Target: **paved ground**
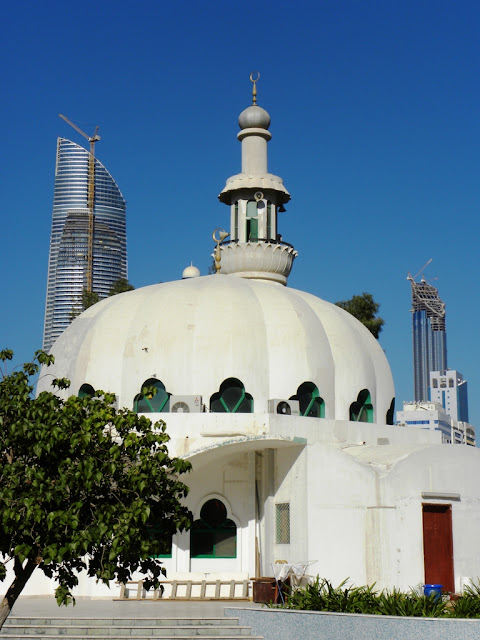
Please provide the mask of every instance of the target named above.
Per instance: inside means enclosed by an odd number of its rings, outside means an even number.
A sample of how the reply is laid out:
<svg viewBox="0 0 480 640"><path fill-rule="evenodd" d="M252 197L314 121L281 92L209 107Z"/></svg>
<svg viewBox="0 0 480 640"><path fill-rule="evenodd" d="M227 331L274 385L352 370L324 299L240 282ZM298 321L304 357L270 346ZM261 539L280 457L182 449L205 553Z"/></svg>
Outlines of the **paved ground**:
<svg viewBox="0 0 480 640"><path fill-rule="evenodd" d="M222 601L187 602L166 600L154 601L143 600L115 601L108 599L99 599L77 598L75 607L59 607L53 597L31 597L25 596L19 598L13 608L11 615L22 617L121 617L187 617L214 618L223 617L224 606L262 608L261 604L251 602L226 600Z"/></svg>

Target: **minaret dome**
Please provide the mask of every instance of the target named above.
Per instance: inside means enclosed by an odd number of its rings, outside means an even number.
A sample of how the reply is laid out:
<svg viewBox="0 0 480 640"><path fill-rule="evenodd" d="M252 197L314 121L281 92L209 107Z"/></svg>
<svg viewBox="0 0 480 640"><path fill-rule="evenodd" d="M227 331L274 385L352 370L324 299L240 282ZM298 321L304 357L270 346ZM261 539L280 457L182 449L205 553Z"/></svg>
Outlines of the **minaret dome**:
<svg viewBox="0 0 480 640"><path fill-rule="evenodd" d="M268 130L270 123L270 116L266 110L256 105L252 105L243 110L238 119L240 129L255 128L260 128Z"/></svg>

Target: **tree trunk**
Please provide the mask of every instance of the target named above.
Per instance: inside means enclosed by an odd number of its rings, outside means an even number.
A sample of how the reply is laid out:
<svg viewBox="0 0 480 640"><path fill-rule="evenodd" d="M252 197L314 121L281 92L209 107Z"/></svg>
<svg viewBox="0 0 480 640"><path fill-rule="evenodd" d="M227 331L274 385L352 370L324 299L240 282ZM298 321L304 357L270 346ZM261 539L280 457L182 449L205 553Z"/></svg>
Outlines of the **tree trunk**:
<svg viewBox="0 0 480 640"><path fill-rule="evenodd" d="M35 560L31 559L27 560L25 567L15 558L15 578L6 593L0 605L0 629L2 628L5 621L9 615L14 604L21 593L37 565Z"/></svg>

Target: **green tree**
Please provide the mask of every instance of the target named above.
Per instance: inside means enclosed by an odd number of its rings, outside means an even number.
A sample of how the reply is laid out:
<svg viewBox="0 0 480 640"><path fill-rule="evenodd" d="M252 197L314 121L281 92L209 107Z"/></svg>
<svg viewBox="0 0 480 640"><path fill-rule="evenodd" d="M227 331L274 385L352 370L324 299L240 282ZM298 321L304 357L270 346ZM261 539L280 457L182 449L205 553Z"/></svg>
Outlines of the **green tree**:
<svg viewBox="0 0 480 640"><path fill-rule="evenodd" d="M374 301L373 296L368 293L364 292L360 295L355 295L349 300L335 302L335 304L347 311L366 326L368 330L372 333L374 337L378 339L384 324L384 320L380 317L375 316L377 315L380 305Z"/></svg>
<svg viewBox="0 0 480 640"><path fill-rule="evenodd" d="M81 294L81 302L82 310L85 310L99 302L100 298L98 293L94 291L89 291L84 287Z"/></svg>
<svg viewBox="0 0 480 640"><path fill-rule="evenodd" d="M71 322L83 312L87 309L100 301L100 298L98 293L94 291L89 291L85 288L83 288L82 291L79 304L71 309L69 316L70 322Z"/></svg>
<svg viewBox="0 0 480 640"><path fill-rule="evenodd" d="M191 513L181 502L189 490L178 478L190 469L189 462L167 456L165 422L153 424L146 418L126 409L117 410L113 407L114 395L97 391L94 397L70 397L65 401L52 392L43 392L33 398L33 381L41 364L49 366L54 357L38 350L33 362L24 364L21 371L6 372L6 362L13 357L13 351L5 350L0 352L0 577L5 580L7 565L13 566L14 579L0 605L0 628L33 572L40 571L59 582L55 595L59 605L72 602L71 590L78 582L76 571L83 570L106 584L113 580L127 581L135 570L140 570L147 577L146 588L154 586L165 572L156 556L167 552L174 532L190 527ZM52 384L57 389L68 388L69 380L55 379Z"/></svg>
<svg viewBox="0 0 480 640"><path fill-rule="evenodd" d="M98 293L94 291L89 292L85 287L82 291L80 298L80 302L78 306L73 307L70 313L70 321L72 321L87 309L100 301L100 298ZM128 291L134 290L136 288L125 278L118 278L112 285L108 293L109 297Z"/></svg>
<svg viewBox="0 0 480 640"><path fill-rule="evenodd" d="M109 291L108 296L113 296L125 292L130 291L136 288L131 284L129 282L126 278L118 278L113 284Z"/></svg>

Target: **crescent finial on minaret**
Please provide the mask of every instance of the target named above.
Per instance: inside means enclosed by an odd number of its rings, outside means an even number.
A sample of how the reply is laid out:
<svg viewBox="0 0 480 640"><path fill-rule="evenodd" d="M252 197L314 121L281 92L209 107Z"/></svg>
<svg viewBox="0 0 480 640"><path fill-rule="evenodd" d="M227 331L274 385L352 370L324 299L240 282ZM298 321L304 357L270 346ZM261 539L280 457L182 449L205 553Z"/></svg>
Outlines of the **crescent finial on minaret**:
<svg viewBox="0 0 480 640"><path fill-rule="evenodd" d="M252 95L252 104L256 106L257 100L257 94L256 83L259 79L261 74L257 71L255 71L250 74L250 79L253 84Z"/></svg>

